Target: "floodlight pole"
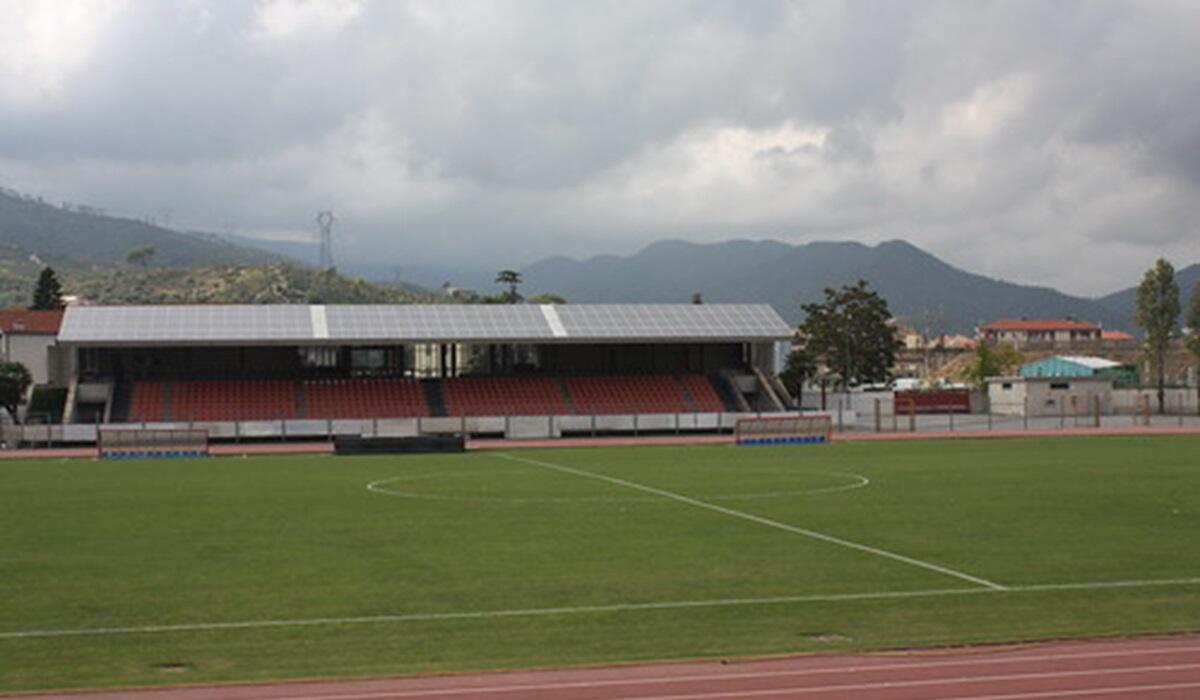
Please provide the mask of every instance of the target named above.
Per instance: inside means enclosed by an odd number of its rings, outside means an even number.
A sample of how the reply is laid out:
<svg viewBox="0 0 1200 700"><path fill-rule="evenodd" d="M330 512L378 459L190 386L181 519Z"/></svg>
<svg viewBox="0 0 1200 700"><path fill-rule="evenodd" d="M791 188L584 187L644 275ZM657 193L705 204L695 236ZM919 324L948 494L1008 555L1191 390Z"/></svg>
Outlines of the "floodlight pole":
<svg viewBox="0 0 1200 700"><path fill-rule="evenodd" d="M323 269L331 269L334 267L332 251L332 229L335 218L332 210L318 211L316 218L319 229L320 241L319 266Z"/></svg>

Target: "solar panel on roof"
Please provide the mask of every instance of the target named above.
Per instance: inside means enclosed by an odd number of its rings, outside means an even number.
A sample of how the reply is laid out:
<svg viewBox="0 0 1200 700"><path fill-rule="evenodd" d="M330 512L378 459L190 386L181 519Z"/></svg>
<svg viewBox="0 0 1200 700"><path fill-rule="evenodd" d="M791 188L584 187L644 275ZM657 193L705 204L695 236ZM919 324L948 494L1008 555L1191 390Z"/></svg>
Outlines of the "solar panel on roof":
<svg viewBox="0 0 1200 700"><path fill-rule="evenodd" d="M652 341L677 339L720 340L789 338L792 329L768 305L716 305L621 304L617 305L560 305L553 308L554 328L539 305L363 305L333 305L322 307L283 305L69 307L59 334L60 341L75 343L177 344L283 342L356 342L598 340Z"/></svg>

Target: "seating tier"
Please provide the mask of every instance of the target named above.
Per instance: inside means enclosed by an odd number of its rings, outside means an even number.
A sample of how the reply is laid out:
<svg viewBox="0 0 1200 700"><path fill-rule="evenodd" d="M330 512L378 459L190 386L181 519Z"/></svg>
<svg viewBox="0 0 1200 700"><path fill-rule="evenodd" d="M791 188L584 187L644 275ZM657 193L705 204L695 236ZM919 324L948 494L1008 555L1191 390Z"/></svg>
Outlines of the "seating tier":
<svg viewBox="0 0 1200 700"><path fill-rule="evenodd" d="M289 380L144 381L133 383L128 420L133 422L176 421L249 421L253 420L418 417L433 415L429 400L421 381L402 378L348 378L297 381ZM440 380L441 398L448 416L470 416L717 412L725 410L721 399L708 377L698 374L668 375L458 377Z"/></svg>
<svg viewBox="0 0 1200 700"><path fill-rule="evenodd" d="M167 419L167 382L157 381L140 381L133 384L131 393L128 420L132 422L148 422L163 421Z"/></svg>
<svg viewBox="0 0 1200 700"><path fill-rule="evenodd" d="M242 421L292 419L298 417L296 403L295 382L284 380L226 380L222 381L180 381L175 384L173 400L172 421Z"/></svg>
<svg viewBox="0 0 1200 700"><path fill-rule="evenodd" d="M305 417L316 419L410 417L431 415L421 383L415 380L395 378L354 378L348 379L316 380L304 382Z"/></svg>
<svg viewBox="0 0 1200 700"><path fill-rule="evenodd" d="M691 412L695 410L689 402L680 384L673 375L617 375L599 377L569 377L565 380L568 391L579 413L586 414L642 413L674 413Z"/></svg>
<svg viewBox="0 0 1200 700"><path fill-rule="evenodd" d="M560 415L572 413L559 379L550 377L461 377L443 380L442 385L447 414L453 416L527 415Z"/></svg>

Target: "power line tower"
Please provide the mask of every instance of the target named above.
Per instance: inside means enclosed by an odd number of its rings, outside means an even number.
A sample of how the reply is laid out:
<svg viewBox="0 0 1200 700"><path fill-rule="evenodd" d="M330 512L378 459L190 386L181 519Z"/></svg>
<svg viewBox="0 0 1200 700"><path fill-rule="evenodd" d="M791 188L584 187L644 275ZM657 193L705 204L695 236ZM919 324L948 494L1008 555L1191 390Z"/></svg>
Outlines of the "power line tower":
<svg viewBox="0 0 1200 700"><path fill-rule="evenodd" d="M320 241L319 266L323 269L332 269L334 266L332 250L332 229L335 218L332 211L319 211L316 218L319 228Z"/></svg>

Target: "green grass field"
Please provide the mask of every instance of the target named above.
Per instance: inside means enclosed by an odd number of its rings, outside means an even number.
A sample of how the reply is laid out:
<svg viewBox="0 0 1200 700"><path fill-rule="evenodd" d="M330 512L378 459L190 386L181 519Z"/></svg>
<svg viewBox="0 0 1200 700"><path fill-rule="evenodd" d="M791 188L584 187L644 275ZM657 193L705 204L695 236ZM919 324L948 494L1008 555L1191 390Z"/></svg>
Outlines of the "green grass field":
<svg viewBox="0 0 1200 700"><path fill-rule="evenodd" d="M665 447L477 452L464 455L373 457L292 456L127 462L36 461L0 463L0 690L396 673L871 648L1200 629L1200 439L1189 437L1111 437L836 444L828 447Z"/></svg>

